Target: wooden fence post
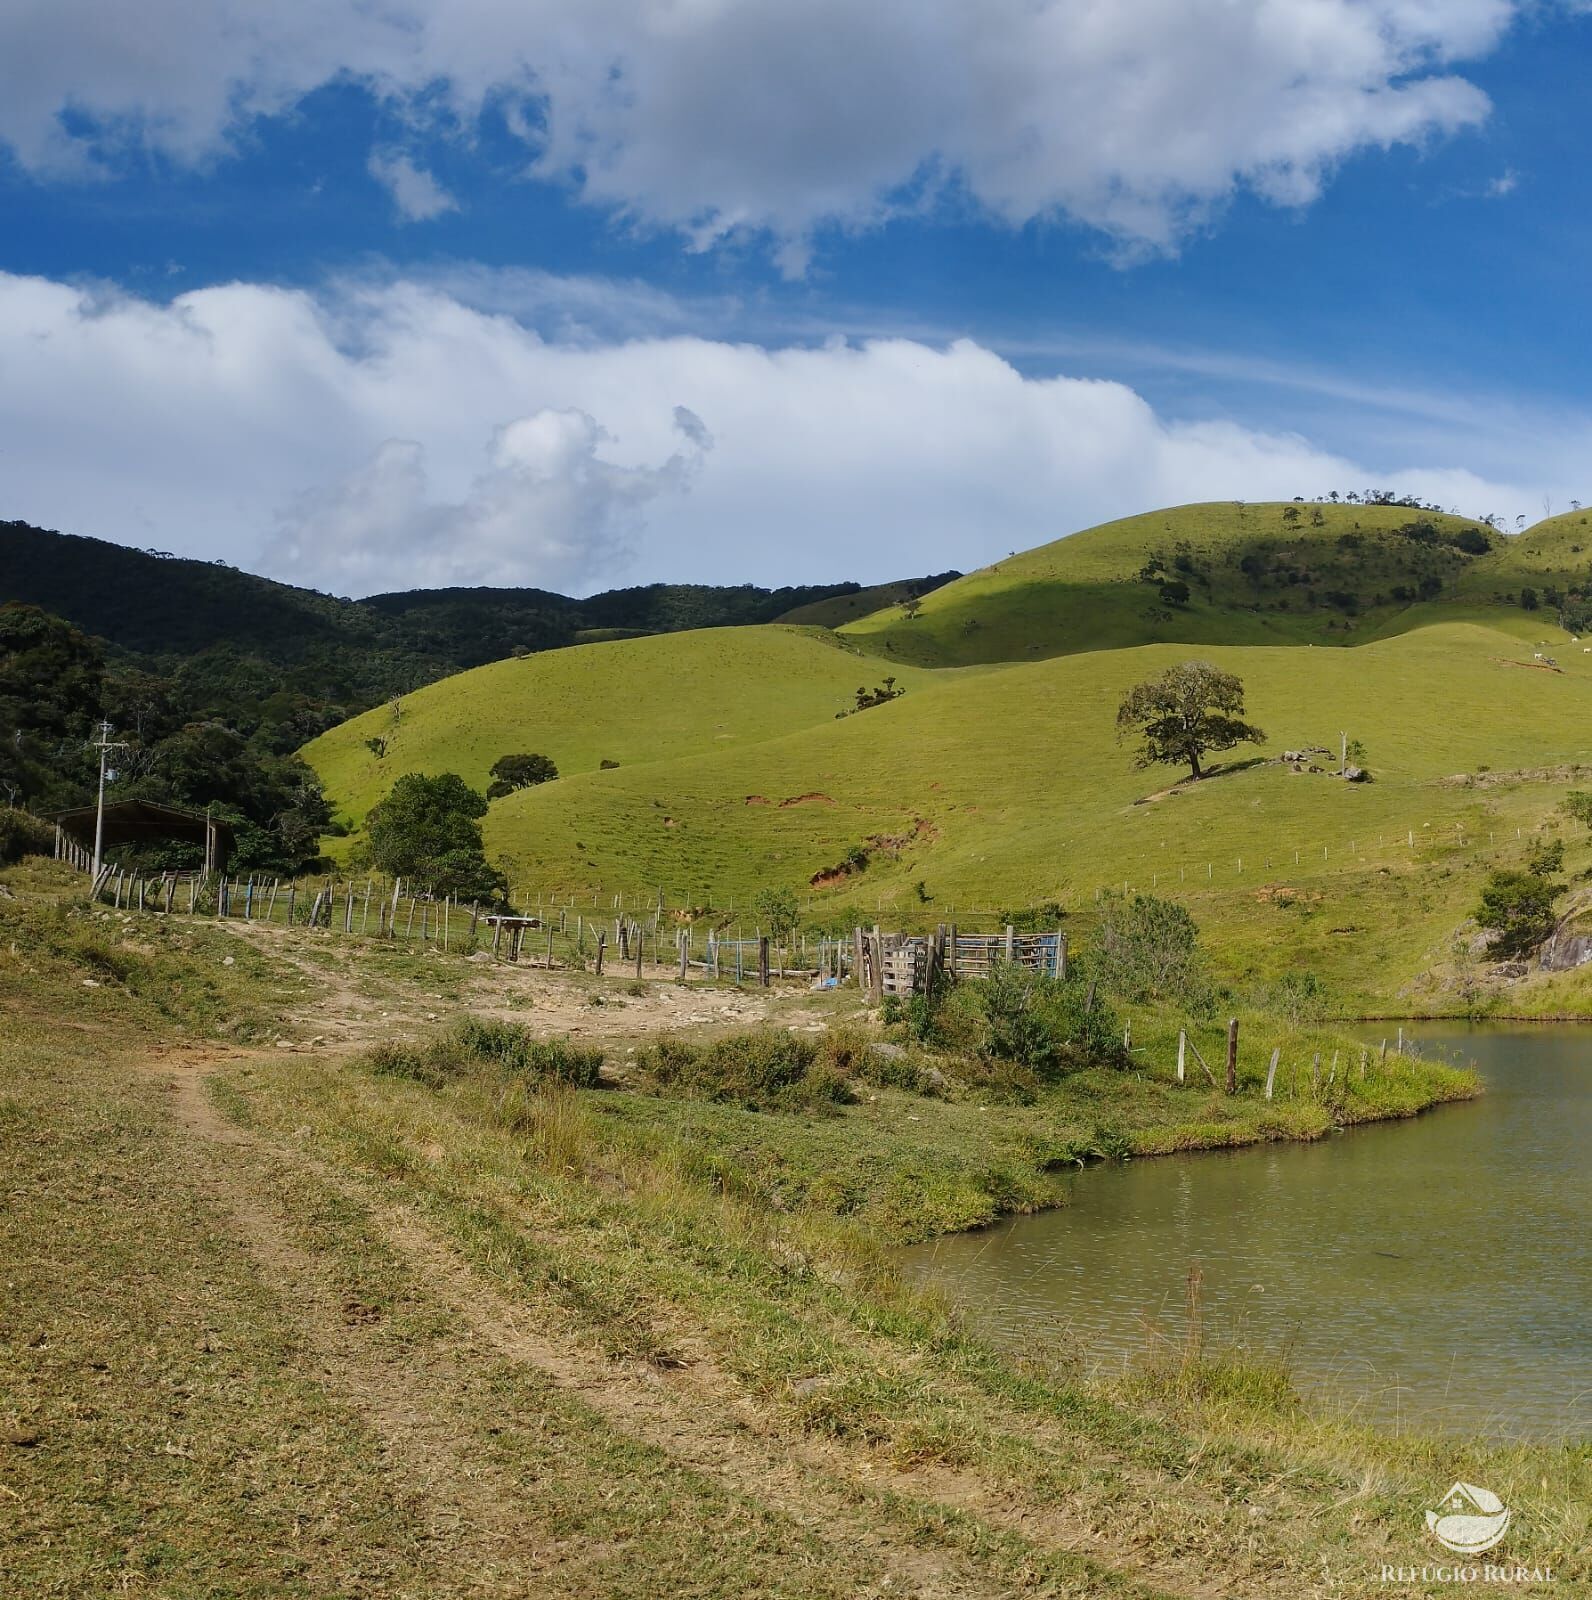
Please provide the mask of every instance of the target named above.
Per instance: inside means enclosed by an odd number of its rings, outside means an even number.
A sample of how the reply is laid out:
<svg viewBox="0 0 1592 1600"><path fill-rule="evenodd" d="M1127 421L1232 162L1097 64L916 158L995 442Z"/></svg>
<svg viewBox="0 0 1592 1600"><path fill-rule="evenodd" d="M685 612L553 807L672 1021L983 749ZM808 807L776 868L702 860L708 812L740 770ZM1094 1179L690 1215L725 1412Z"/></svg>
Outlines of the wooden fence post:
<svg viewBox="0 0 1592 1600"><path fill-rule="evenodd" d="M1237 1092L1237 1064L1239 1023L1237 1018L1229 1019L1228 1030L1226 1072L1226 1092L1231 1095Z"/></svg>
<svg viewBox="0 0 1592 1600"><path fill-rule="evenodd" d="M1182 1085L1186 1080L1186 1052L1187 1044L1186 1031L1180 1029L1178 1037L1178 1047L1176 1071L1176 1081Z"/></svg>
<svg viewBox="0 0 1592 1600"><path fill-rule="evenodd" d="M602 976L606 939L606 929L599 929L597 936L595 964L595 972L597 976Z"/></svg>
<svg viewBox="0 0 1592 1600"><path fill-rule="evenodd" d="M1015 930L1013 925L1007 925L1004 934L1004 959L1009 963L1014 959L1015 947Z"/></svg>
<svg viewBox="0 0 1592 1600"><path fill-rule="evenodd" d="M644 943L638 924L633 941L634 970L635 978L640 981L643 969Z"/></svg>
<svg viewBox="0 0 1592 1600"><path fill-rule="evenodd" d="M759 985L765 988L770 987L770 954L769 939L767 935L758 935L758 965Z"/></svg>
<svg viewBox="0 0 1592 1600"><path fill-rule="evenodd" d="M1280 1058L1280 1047L1276 1047L1272 1052L1265 1084L1264 1096L1267 1101L1272 1101L1273 1095L1275 1078Z"/></svg>
<svg viewBox="0 0 1592 1600"><path fill-rule="evenodd" d="M1056 975L1062 981L1066 981L1068 974L1068 944L1065 932L1058 929L1056 937L1057 941L1057 968Z"/></svg>
<svg viewBox="0 0 1592 1600"><path fill-rule="evenodd" d="M1217 1082L1213 1073L1206 1062L1195 1041L1191 1037L1187 1043L1212 1088L1217 1088Z"/></svg>

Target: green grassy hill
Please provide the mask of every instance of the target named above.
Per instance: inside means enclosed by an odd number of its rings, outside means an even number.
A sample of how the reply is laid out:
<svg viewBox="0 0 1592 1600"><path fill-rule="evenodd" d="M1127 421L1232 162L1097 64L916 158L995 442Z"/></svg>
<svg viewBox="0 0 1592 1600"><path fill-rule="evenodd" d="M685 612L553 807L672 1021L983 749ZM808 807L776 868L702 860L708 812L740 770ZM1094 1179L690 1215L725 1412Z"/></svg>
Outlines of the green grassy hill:
<svg viewBox="0 0 1592 1600"><path fill-rule="evenodd" d="M963 576L960 572L951 571L923 578L906 579L834 595L795 607L775 620L791 625L814 626L836 629L885 609L921 598L936 589Z"/></svg>
<svg viewBox="0 0 1592 1600"><path fill-rule="evenodd" d="M1366 1003L1385 1003L1431 967L1447 965L1488 867L1518 858L1579 774L1592 707L1592 663L1544 610L1522 612L1508 586L1573 559L1579 522L1507 540L1473 524L1394 507L1287 508L1192 507L1095 529L930 593L914 621L897 609L841 631L746 628L614 642L496 664L439 683L332 731L305 749L343 815L355 823L403 770L455 771L480 787L497 756L522 749L552 755L564 778L494 803L484 833L522 900L554 895L747 908L762 887L797 888L813 921L993 924L1003 909L1058 899L1086 925L1098 890L1126 885L1183 897L1209 930L1225 973L1246 980L1308 964ZM1268 745L1237 752L1228 772L1191 788L1174 771L1137 772L1113 725L1116 706L1131 683L1197 653L1242 676ZM1279 763L1282 750L1336 745L1342 732L1364 743L1375 782L1359 787ZM1023 639L1024 618L1045 635L1036 657L953 670L855 653L911 638L920 658L968 661ZM908 692L898 701L837 719L855 691L893 672ZM1187 607L1147 601L1173 580L1189 584ZM1320 604L1341 585L1364 605ZM1547 643L1559 666L1534 658Z"/></svg>
<svg viewBox="0 0 1592 1600"><path fill-rule="evenodd" d="M848 638L888 659L928 666L1023 660L1160 641L1239 644L1352 644L1387 630L1403 612L1423 600L1459 596L1472 568L1491 563L1505 538L1467 519L1398 506L1223 502L1159 511L1092 528L997 563L928 594L911 620L895 605L842 627Z"/></svg>
<svg viewBox="0 0 1592 1600"><path fill-rule="evenodd" d="M1143 804L1178 775L1135 771L1113 728L1115 706L1127 685L1188 655L1180 646L1090 653L918 687L900 702L772 740L584 777L513 796L493 807L486 838L521 892L614 890L706 905L749 905L756 888L781 883L801 889L815 917L990 923L999 908L1056 899L1087 916L1098 888L1124 885L1182 896L1215 931L1234 973L1320 962L1366 993L1446 956L1451 932L1468 913L1487 863L1519 853L1515 829L1534 830L1566 790L1565 773L1512 781L1502 776L1582 761L1592 702L1592 669L1578 653L1562 672L1542 670L1511 636L1464 623L1434 627L1350 652L1224 647L1202 653L1246 681L1250 713L1271 735L1263 754L1335 742L1343 729L1365 743L1375 782L1358 786L1273 763L1246 766ZM854 846L870 851L865 871L823 882Z"/></svg>
<svg viewBox="0 0 1592 1600"><path fill-rule="evenodd" d="M565 777L597 773L603 760L619 763L621 769L742 746L809 726L826 726L853 704L857 687L874 687L887 669L822 631L767 627L714 629L593 644L497 662L441 681L352 719L311 742L302 753L321 776L340 816L356 824L404 771L453 771L484 790L492 764L505 753L549 754ZM913 692L930 677L920 671L902 671L899 686ZM383 755L368 747L372 738L386 742ZM618 775L601 771L604 783Z"/></svg>

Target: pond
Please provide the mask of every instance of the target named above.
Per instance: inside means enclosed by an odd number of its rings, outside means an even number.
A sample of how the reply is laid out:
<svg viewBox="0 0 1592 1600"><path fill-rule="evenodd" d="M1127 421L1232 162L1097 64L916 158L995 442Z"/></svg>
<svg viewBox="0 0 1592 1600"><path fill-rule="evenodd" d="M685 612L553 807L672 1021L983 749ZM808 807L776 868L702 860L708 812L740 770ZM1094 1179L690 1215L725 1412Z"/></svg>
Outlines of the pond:
<svg viewBox="0 0 1592 1600"><path fill-rule="evenodd" d="M1286 1144L1137 1161L1078 1172L1063 1208L913 1248L904 1254L909 1273L941 1282L987 1334L1012 1347L1069 1350L1093 1371L1132 1366L1163 1340L1182 1343L1189 1269L1199 1267L1206 1346L1241 1344L1260 1355L1286 1355L1299 1387L1377 1423L1506 1438L1584 1437L1592 1407L1592 1164L1592 1027L1426 1027L1420 1045L1427 1054L1475 1061L1486 1083L1484 1097L1406 1121L1352 1129L1314 1145Z"/></svg>

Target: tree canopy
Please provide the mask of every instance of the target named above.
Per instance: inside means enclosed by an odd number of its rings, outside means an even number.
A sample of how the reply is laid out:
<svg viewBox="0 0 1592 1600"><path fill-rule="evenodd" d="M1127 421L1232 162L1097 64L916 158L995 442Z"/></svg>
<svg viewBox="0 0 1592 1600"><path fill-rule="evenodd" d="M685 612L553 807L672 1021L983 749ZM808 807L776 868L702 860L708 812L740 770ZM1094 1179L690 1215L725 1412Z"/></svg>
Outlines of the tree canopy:
<svg viewBox="0 0 1592 1600"><path fill-rule="evenodd" d="M487 813L487 800L455 774L426 775L412 772L399 778L386 798L371 810L366 821L372 862L383 871L429 887L434 892L501 903L506 895L506 879L486 862L479 819Z"/></svg>
<svg viewBox="0 0 1592 1600"><path fill-rule="evenodd" d="M490 770L492 781L485 794L488 800L498 799L523 788L538 785L558 778L558 769L551 758L543 754L510 754L499 757Z"/></svg>
<svg viewBox="0 0 1592 1600"><path fill-rule="evenodd" d="M1241 720L1244 709L1244 689L1240 679L1205 662L1191 661L1174 666L1157 678L1142 681L1127 692L1116 714L1119 737L1135 731L1141 740L1135 763L1142 768L1159 763L1174 765L1188 764L1194 780L1204 776L1202 758L1211 752L1227 750L1242 742L1263 743L1266 737L1260 728Z"/></svg>

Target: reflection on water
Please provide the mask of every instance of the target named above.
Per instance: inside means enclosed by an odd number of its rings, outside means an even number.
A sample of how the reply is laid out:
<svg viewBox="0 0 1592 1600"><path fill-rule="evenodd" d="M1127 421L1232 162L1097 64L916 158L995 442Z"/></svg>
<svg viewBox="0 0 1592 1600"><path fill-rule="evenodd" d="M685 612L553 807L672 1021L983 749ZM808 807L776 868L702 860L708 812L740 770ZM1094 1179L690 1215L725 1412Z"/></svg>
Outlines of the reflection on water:
<svg viewBox="0 0 1592 1600"><path fill-rule="evenodd" d="M1423 1047L1477 1061L1488 1088L1484 1098L1406 1122L1356 1129L1322 1142L1140 1161L1078 1173L1065 1208L907 1251L908 1270L940 1279L995 1337L1025 1349L1056 1341L1095 1366L1132 1363L1159 1337L1181 1339L1185 1283L1191 1264L1202 1268L1207 1341L1241 1340L1264 1354L1287 1350L1299 1382L1376 1420L1503 1436L1584 1435L1592 1400L1592 1271L1588 1241L1588 1136L1592 1131L1592 1029L1428 1030Z"/></svg>

